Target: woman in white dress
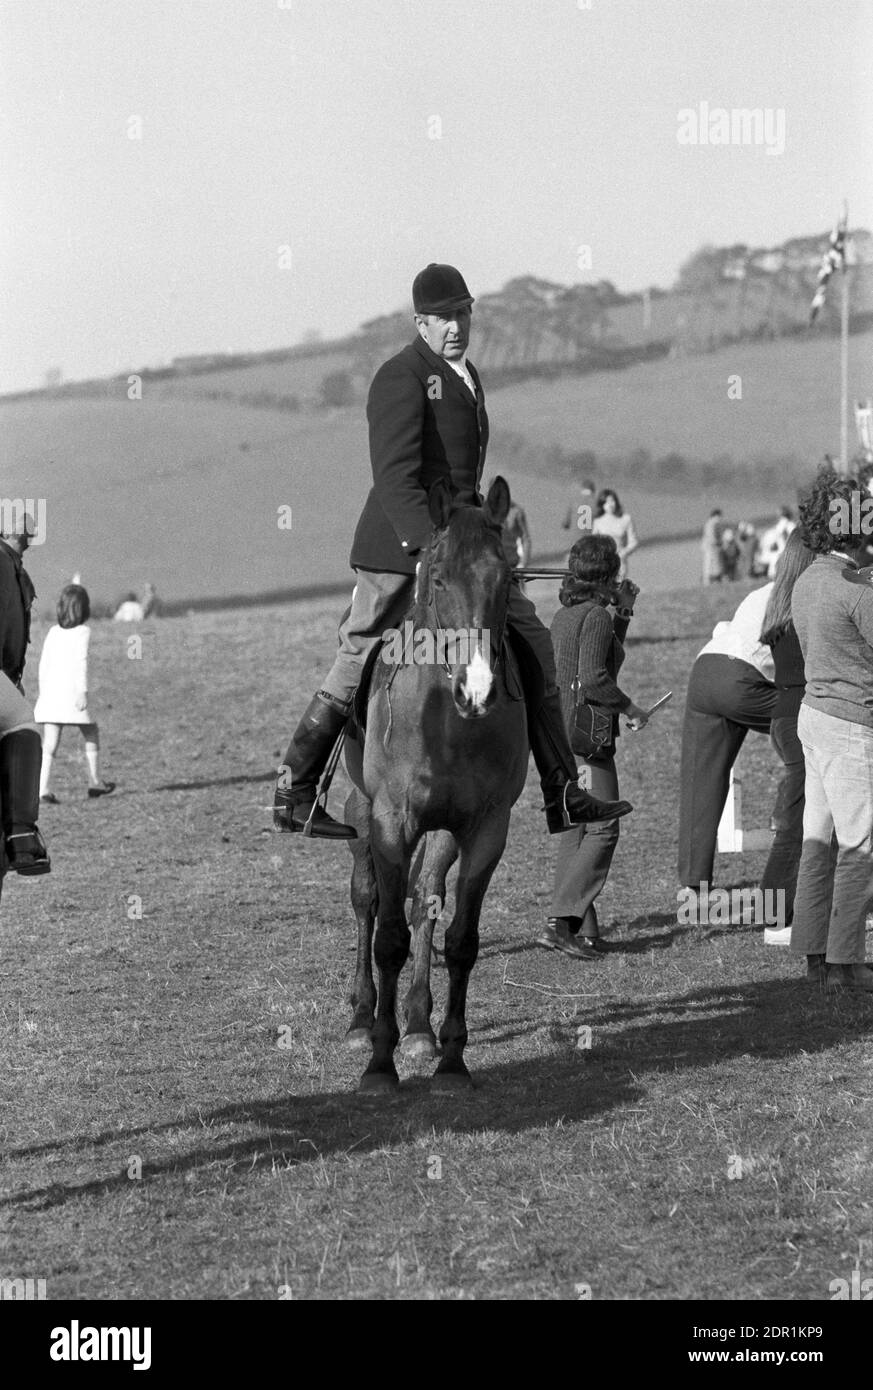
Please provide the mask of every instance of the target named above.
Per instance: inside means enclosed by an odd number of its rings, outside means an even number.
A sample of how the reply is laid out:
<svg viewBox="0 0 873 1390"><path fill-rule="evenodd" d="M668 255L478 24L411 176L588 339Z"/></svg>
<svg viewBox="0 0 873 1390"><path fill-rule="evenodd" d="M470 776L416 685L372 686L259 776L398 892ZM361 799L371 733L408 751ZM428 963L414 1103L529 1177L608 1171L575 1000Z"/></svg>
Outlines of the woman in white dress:
<svg viewBox="0 0 873 1390"><path fill-rule="evenodd" d="M61 592L57 607L58 623L51 627L45 638L39 666L39 694L34 711L34 719L45 724L40 785L40 801L56 804L58 799L49 788L53 760L59 745L62 729L66 726L78 726L84 738L89 780L88 797L97 797L112 792L116 784L103 781L99 769L99 731L87 708L88 682L88 651L91 632L88 622L90 607L87 591L80 585L70 584Z"/></svg>
<svg viewBox="0 0 873 1390"><path fill-rule="evenodd" d="M592 525L593 534L610 535L615 542L621 563L617 582L623 581L627 576L627 558L638 548L639 542L635 533L631 517L623 509L617 494L612 488L603 488L597 497L595 516Z"/></svg>

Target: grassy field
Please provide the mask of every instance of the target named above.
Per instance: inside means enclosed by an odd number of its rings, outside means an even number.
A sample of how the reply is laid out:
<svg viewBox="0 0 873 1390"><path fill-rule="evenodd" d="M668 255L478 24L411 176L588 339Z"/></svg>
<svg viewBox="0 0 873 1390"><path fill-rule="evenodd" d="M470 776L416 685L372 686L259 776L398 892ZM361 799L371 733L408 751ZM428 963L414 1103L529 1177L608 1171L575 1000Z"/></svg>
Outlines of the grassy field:
<svg viewBox="0 0 873 1390"><path fill-rule="evenodd" d="M312 604L170 620L145 630L141 660L128 657L128 633L104 623L94 630L95 698L116 795L88 803L80 747L62 742L55 788L62 802L42 817L54 865L47 880L6 879L0 916L0 1276L46 1278L48 1297L247 1299L489 1299L615 1299L828 1299L831 1279L872 1272L869 1092L873 1006L868 999L826 1000L805 986L798 963L751 928L689 928L676 922L677 751L685 681L696 649L739 598L736 590L666 597L639 617L626 668L626 686L640 702L673 687L677 698L643 735L620 740L621 789L638 807L624 829L601 915L614 949L599 966L571 961L533 946L547 909L555 844L546 837L534 774L514 812L508 847L484 905L482 951L470 988L468 1061L478 1087L467 1100L430 1095L427 1068L402 1061L398 1098L366 1102L354 1094L362 1062L342 1049L355 947L346 850L269 834L270 766L330 655L338 607ZM777 768L763 738L743 752L749 818L765 825ZM764 856L719 859L720 883L754 882ZM434 972L437 1018L445 995L444 971ZM591 1028L591 1048L575 1047L578 1023Z"/></svg>
<svg viewBox="0 0 873 1390"><path fill-rule="evenodd" d="M165 600L253 594L345 579L352 528L371 482L363 406L295 414L250 404L253 396L293 390L302 363L289 362L144 384L142 400L128 400L123 382L113 398L33 398L0 404L4 495L46 499L46 540L28 559L42 603L50 606L61 586L77 571L95 599L109 603L151 579ZM552 554L568 540L558 523L567 506L567 482L549 459L550 446L617 457L644 446L655 459L676 449L691 459L797 458L796 479L788 471L778 491L754 487L754 470L742 485L726 476L717 487L687 486L682 495L618 484L643 538L699 526L715 501L731 516L774 514L837 439L837 344L831 338L743 345L706 355L549 382L527 382L487 393L494 435L487 464L489 473L503 471L528 509L536 551ZM873 333L851 340L850 391L853 399L873 392L869 366ZM741 376L742 400L728 399L728 377ZM279 526L280 508L291 508L291 529Z"/></svg>

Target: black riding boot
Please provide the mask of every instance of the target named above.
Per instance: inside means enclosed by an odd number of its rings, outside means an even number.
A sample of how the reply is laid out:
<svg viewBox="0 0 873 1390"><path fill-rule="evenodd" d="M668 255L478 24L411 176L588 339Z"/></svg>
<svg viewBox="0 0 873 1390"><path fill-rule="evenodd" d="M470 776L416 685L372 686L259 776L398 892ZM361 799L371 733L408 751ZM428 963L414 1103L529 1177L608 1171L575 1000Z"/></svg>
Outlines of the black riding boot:
<svg viewBox="0 0 873 1390"><path fill-rule="evenodd" d="M535 711L528 704L528 731L532 754L541 779L548 829L553 834L582 824L617 819L632 811L632 805L624 800L609 802L600 801L578 786L576 764L567 736L558 691L542 695Z"/></svg>
<svg viewBox="0 0 873 1390"><path fill-rule="evenodd" d="M337 740L347 721L349 709L326 692L319 692L314 695L293 736L280 772L274 798L274 824L279 831L286 833L301 832L319 838L358 838L355 829L337 821L316 804L318 785Z"/></svg>
<svg viewBox="0 0 873 1390"><path fill-rule="evenodd" d="M17 729L0 738L0 804L7 859L10 869L22 875L38 875L50 872L50 861L46 847L37 825L42 747L39 734L33 729Z"/></svg>

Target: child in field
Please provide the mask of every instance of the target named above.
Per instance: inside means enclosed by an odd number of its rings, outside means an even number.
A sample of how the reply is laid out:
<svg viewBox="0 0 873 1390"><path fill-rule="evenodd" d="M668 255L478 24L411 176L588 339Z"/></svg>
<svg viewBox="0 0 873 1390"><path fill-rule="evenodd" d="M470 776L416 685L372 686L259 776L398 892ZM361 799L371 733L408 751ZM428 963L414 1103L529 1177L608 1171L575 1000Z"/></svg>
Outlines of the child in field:
<svg viewBox="0 0 873 1390"><path fill-rule="evenodd" d="M51 627L45 639L39 665L39 695L34 712L34 719L45 724L40 783L40 801L56 804L58 799L49 789L52 765L64 726L78 726L84 738L89 780L88 797L96 797L113 792L115 783L102 781L99 769L99 732L87 709L88 676L87 666L90 631L88 624L90 605L87 591L77 583L63 588L57 604L58 624Z"/></svg>

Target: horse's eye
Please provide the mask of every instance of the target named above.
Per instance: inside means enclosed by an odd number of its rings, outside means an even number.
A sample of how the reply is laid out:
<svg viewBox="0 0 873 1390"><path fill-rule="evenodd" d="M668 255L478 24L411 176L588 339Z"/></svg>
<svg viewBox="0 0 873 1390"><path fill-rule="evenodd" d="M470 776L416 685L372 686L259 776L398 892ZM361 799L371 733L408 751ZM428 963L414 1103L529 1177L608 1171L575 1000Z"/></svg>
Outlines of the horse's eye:
<svg viewBox="0 0 873 1390"><path fill-rule="evenodd" d="M432 581L435 588L441 589L445 589L445 584L443 580L435 576Z"/></svg>

